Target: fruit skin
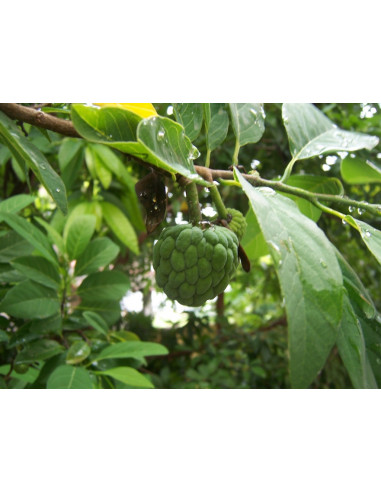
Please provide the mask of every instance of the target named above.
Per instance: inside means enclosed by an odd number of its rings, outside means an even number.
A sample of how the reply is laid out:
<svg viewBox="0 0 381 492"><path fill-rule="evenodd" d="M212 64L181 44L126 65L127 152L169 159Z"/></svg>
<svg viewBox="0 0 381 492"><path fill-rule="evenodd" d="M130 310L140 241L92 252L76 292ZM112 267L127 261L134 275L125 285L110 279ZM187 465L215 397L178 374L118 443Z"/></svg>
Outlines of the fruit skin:
<svg viewBox="0 0 381 492"><path fill-rule="evenodd" d="M208 299L212 299L225 290L235 272L238 265L238 238L234 233L226 228L218 226L212 226L204 230L190 224L185 224L163 229L153 250L153 266L156 272L156 279L158 286L162 288L168 297L184 305L194 307L203 305Z"/></svg>
<svg viewBox="0 0 381 492"><path fill-rule="evenodd" d="M241 242L242 238L246 231L247 223L245 218L241 212L235 209L229 208L227 208L228 215L230 215L231 219L228 223L230 229L237 235L239 242Z"/></svg>

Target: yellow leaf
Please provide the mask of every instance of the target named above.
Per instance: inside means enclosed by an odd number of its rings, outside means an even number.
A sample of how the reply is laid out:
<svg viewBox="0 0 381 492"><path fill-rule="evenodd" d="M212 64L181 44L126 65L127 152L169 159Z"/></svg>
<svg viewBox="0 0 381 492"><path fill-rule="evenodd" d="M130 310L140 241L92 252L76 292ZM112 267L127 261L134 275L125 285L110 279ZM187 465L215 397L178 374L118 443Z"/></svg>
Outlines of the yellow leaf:
<svg viewBox="0 0 381 492"><path fill-rule="evenodd" d="M151 103L94 103L97 105L103 107L115 107L127 110L136 114L144 118L148 118L150 116L154 116L158 114L155 109Z"/></svg>

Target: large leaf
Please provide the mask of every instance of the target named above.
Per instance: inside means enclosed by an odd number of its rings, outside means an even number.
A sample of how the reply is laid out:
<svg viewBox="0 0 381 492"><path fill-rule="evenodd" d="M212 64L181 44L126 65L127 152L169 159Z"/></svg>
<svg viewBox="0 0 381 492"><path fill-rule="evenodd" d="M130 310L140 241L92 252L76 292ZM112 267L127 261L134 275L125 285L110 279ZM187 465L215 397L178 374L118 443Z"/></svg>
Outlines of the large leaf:
<svg viewBox="0 0 381 492"><path fill-rule="evenodd" d="M264 133L265 127L264 123L265 115L262 104L256 103L230 103L229 106L230 109L232 126L237 139L240 146L243 146L249 143L255 143L259 141Z"/></svg>
<svg viewBox="0 0 381 492"><path fill-rule="evenodd" d="M356 132L345 131L338 128L316 107L312 104L306 103L283 103L282 113L283 119L288 136L291 153L294 160L299 160L308 158L328 152L337 151L353 151L365 148L369 150L376 146L380 140L376 137Z"/></svg>
<svg viewBox="0 0 381 492"><path fill-rule="evenodd" d="M138 240L136 234L127 217L114 205L108 202L102 202L101 205L104 218L107 224L118 239L132 251L136 254L139 254L139 249Z"/></svg>
<svg viewBox="0 0 381 492"><path fill-rule="evenodd" d="M7 199L0 202L0 212L16 213L34 202L36 198L30 195L21 194L19 195L13 196Z"/></svg>
<svg viewBox="0 0 381 492"><path fill-rule="evenodd" d="M113 142L136 142L136 132L137 126L142 117L134 113L124 109L118 108L104 108L100 109L77 104L72 104L71 111L72 121L76 129L81 136L91 141L108 143Z"/></svg>
<svg viewBox="0 0 381 492"><path fill-rule="evenodd" d="M201 130L203 119L203 108L201 103L174 103L173 106L176 119L184 128L186 134L191 141L195 140L199 134Z"/></svg>
<svg viewBox="0 0 381 492"><path fill-rule="evenodd" d="M54 340L39 340L29 344L20 352L18 354L15 361L19 364L24 363L32 363L38 361L46 360L62 352L64 349L59 343Z"/></svg>
<svg viewBox="0 0 381 492"><path fill-rule="evenodd" d="M112 301L119 300L125 295L130 285L129 278L124 273L114 270L112 271L106 271L94 273L85 278L77 290L78 295L83 299L106 301L108 300Z"/></svg>
<svg viewBox="0 0 381 492"><path fill-rule="evenodd" d="M15 123L0 111L0 134L7 145L20 163L26 163L34 173L38 179L47 190L63 213L66 214L67 210L67 202L65 185L60 177L54 170L41 151L36 147L24 136Z"/></svg>
<svg viewBox="0 0 381 492"><path fill-rule="evenodd" d="M380 168L370 161L366 161L360 158L348 156L342 160L341 165L341 174L344 181L350 184L360 184L377 183L381 183L381 168Z"/></svg>
<svg viewBox="0 0 381 492"><path fill-rule="evenodd" d="M140 360L143 357L157 355L165 355L169 352L164 346L157 343L150 342L132 341L128 341L124 342L118 343L109 346L102 350L96 358L97 361L105 359L116 358L135 358Z"/></svg>
<svg viewBox="0 0 381 492"><path fill-rule="evenodd" d="M72 121L77 130L83 137L92 142L102 143L143 160L172 173L179 173L194 181L209 187L211 185L199 177L194 168L192 161L196 156L196 151L181 125L168 118L155 116L144 119L129 111L117 108L108 108L98 109L77 104L72 106Z"/></svg>
<svg viewBox="0 0 381 492"><path fill-rule="evenodd" d="M104 237L105 238L97 238L91 241L83 253L78 257L75 268L75 274L80 275L92 273L98 271L99 268L107 266L111 261L115 259L121 249L108 238Z"/></svg>
<svg viewBox="0 0 381 492"><path fill-rule="evenodd" d="M78 215L66 224L64 231L64 239L67 253L70 259L77 259L86 249L95 230L96 221L96 217L91 215Z"/></svg>
<svg viewBox="0 0 381 492"><path fill-rule="evenodd" d="M18 284L9 290L0 304L0 310L18 318L23 318L32 319L37 318L41 319L49 317L57 313L60 307L60 303L56 291L42 285L36 283L30 280L26 280Z"/></svg>
<svg viewBox="0 0 381 492"><path fill-rule="evenodd" d="M142 388L154 388L154 385L143 375L134 368L126 367L116 367L97 373L97 374L109 376L131 387Z"/></svg>
<svg viewBox="0 0 381 492"><path fill-rule="evenodd" d="M198 183L207 186L211 185L197 175L192 161L199 156L199 152L192 144L190 140L185 134L183 127L179 124L168 118L162 117L152 117L143 120L139 123L137 131L137 137L139 142L144 148L149 158L149 162L153 163L157 166L173 174L178 173Z"/></svg>
<svg viewBox="0 0 381 492"><path fill-rule="evenodd" d="M13 260L11 263L14 268L28 278L38 283L57 290L59 288L61 280L58 270L53 264L42 257L34 256L24 256Z"/></svg>
<svg viewBox="0 0 381 492"><path fill-rule="evenodd" d="M224 104L216 103L203 103L206 135L206 143L208 151L212 151L220 145L225 139L227 135L229 124L229 117L224 108Z"/></svg>
<svg viewBox="0 0 381 492"><path fill-rule="evenodd" d="M317 176L304 174L306 175L293 175L288 178L286 184L295 187L307 190L316 193L339 195L343 194L343 188L341 183L338 179L325 176ZM305 199L297 196L285 193L284 195L293 200L297 204L300 211L305 215L316 222L318 221L323 211L312 204L312 203Z"/></svg>
<svg viewBox="0 0 381 492"><path fill-rule="evenodd" d="M47 382L47 389L93 389L93 383L91 379L90 374L87 370L81 367L75 367L67 365L61 365L54 370L50 376Z"/></svg>
<svg viewBox="0 0 381 492"><path fill-rule="evenodd" d="M288 320L291 382L294 387L308 387L322 368L335 342L341 319L343 298L342 277L333 247L324 234L315 223L300 213L295 204L289 199L278 194L267 188L254 189L236 169L236 174L250 202L268 246L277 272L285 302L286 311Z"/></svg>
<svg viewBox="0 0 381 492"><path fill-rule="evenodd" d="M47 239L41 231L25 219L14 214L0 212L0 222L3 220L22 237L31 244L47 259L57 265L57 258Z"/></svg>

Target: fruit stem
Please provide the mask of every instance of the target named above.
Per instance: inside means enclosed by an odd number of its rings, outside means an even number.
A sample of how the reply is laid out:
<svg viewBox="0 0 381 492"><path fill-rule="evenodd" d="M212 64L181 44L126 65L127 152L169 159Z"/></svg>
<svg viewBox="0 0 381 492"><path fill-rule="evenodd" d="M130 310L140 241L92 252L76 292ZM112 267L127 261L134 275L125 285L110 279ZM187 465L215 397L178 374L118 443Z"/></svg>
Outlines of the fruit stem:
<svg viewBox="0 0 381 492"><path fill-rule="evenodd" d="M214 185L209 188L212 200L217 210L218 214L221 219L226 219L228 214L228 213L222 199L218 189L216 185Z"/></svg>
<svg viewBox="0 0 381 492"><path fill-rule="evenodd" d="M196 183L192 182L185 186L187 205L188 203L189 220L193 225L197 225L201 222L202 218L201 214L197 188Z"/></svg>

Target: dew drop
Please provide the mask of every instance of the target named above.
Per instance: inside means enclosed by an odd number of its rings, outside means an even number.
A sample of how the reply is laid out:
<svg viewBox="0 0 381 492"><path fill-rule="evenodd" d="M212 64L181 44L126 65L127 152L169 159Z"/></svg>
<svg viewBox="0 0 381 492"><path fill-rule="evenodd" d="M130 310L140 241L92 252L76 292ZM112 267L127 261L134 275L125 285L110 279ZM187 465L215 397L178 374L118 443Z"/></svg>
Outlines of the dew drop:
<svg viewBox="0 0 381 492"><path fill-rule="evenodd" d="M353 206L349 206L348 208L350 213L353 213L355 211L355 207Z"/></svg>
<svg viewBox="0 0 381 492"><path fill-rule="evenodd" d="M321 259L320 261L320 265L324 268L327 268L327 265L325 261Z"/></svg>
<svg viewBox="0 0 381 492"><path fill-rule="evenodd" d="M370 238L371 236L371 232L368 230L365 231L365 236L366 238Z"/></svg>
<svg viewBox="0 0 381 492"><path fill-rule="evenodd" d="M159 130L157 134L157 141L162 141L164 139L165 135L165 131L163 130Z"/></svg>
<svg viewBox="0 0 381 492"><path fill-rule="evenodd" d="M60 188L56 188L56 192L59 193L61 191Z"/></svg>
<svg viewBox="0 0 381 492"><path fill-rule="evenodd" d="M250 111L255 117L257 115L257 111L253 108L251 108Z"/></svg>
<svg viewBox="0 0 381 492"><path fill-rule="evenodd" d="M43 165L41 165L40 168L44 170L45 169L47 168Z"/></svg>
<svg viewBox="0 0 381 492"><path fill-rule="evenodd" d="M344 226L348 225L347 221L344 219L342 219L342 223Z"/></svg>
<svg viewBox="0 0 381 492"><path fill-rule="evenodd" d="M276 192L271 188L267 187L263 187L258 190L263 194L267 196L272 196L276 195Z"/></svg>
<svg viewBox="0 0 381 492"><path fill-rule="evenodd" d="M361 215L366 211L364 209L358 208L357 212L358 212L359 215Z"/></svg>

